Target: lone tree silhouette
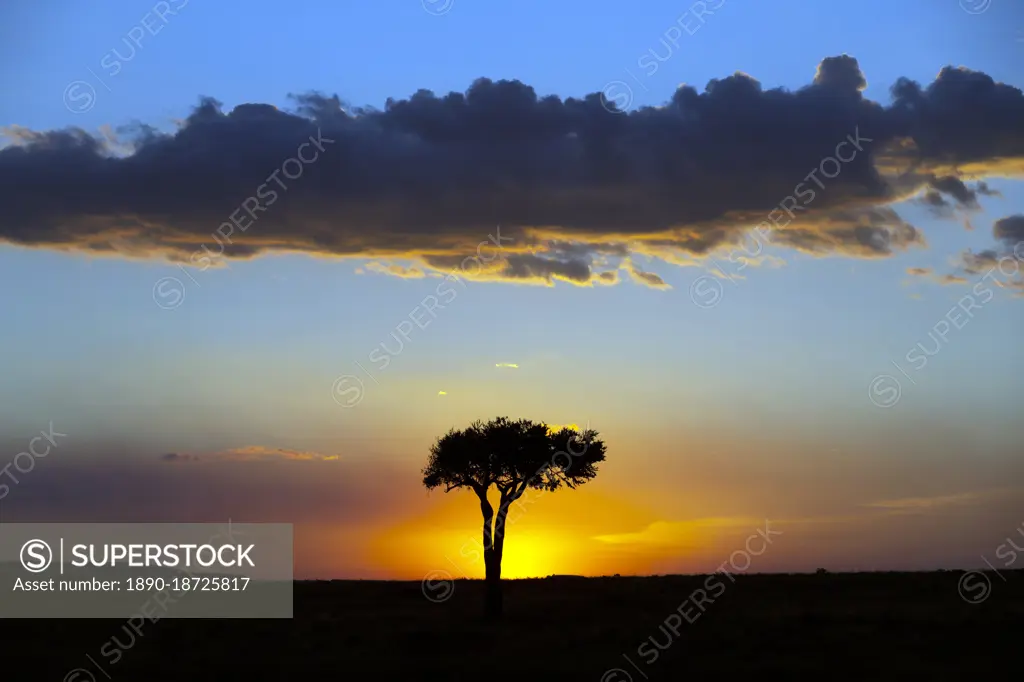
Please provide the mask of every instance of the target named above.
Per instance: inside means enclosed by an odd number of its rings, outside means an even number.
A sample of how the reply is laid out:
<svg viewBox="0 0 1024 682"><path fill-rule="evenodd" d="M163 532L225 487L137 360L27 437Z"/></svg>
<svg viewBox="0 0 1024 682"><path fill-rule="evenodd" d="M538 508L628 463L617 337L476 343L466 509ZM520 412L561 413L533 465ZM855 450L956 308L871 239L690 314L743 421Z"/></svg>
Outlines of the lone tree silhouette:
<svg viewBox="0 0 1024 682"><path fill-rule="evenodd" d="M478 420L462 431L453 429L438 439L431 449L427 465L423 471L423 483L429 490L444 486L445 493L462 487L471 490L478 496L483 518L483 541L485 568L485 588L484 615L490 619L499 619L503 609L501 567L506 520L510 506L529 489L555 491L564 485L573 489L597 476L597 464L605 459L605 445L594 430L577 431L564 427L555 432L548 425L524 419L513 421L504 416L484 423ZM497 515L488 499L488 492L492 485L500 492Z"/></svg>

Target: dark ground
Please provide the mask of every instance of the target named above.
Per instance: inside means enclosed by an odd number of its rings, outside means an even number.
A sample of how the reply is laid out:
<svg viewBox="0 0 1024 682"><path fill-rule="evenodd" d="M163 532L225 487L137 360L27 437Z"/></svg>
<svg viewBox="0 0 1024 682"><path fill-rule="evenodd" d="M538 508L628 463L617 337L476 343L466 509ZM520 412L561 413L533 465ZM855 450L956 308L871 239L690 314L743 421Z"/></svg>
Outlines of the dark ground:
<svg viewBox="0 0 1024 682"><path fill-rule="evenodd" d="M1003 680L1024 668L1024 570L991 574L992 591L981 604L966 603L957 592L961 572L798 575L739 575L693 624L683 621L671 643L653 663L636 651L647 640L645 651L656 650L647 638L653 636L663 647L669 639L658 627L706 578L687 576L643 578L561 578L507 582L505 590L506 617L500 625L485 625L479 619L482 583L456 580L450 599L440 603L428 601L419 582L296 582L294 620L265 621L164 619L143 625L134 643L120 620L9 620L2 622L2 679L14 682L45 680L73 682L115 681L296 680L480 680L484 682L555 680L621 682L649 680L762 680L767 673L780 680ZM425 592L436 599L444 589Z"/></svg>

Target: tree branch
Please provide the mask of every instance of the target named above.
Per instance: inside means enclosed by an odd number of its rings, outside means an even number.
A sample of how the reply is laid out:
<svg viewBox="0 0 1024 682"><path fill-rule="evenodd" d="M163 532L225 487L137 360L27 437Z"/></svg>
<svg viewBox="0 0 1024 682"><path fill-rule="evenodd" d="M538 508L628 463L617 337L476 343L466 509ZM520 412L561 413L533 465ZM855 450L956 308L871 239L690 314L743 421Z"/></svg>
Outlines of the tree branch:
<svg viewBox="0 0 1024 682"><path fill-rule="evenodd" d="M516 487L512 496L512 501L519 499L525 491L529 484L536 476L540 474L539 470L534 476L524 479L519 483L518 487Z"/></svg>

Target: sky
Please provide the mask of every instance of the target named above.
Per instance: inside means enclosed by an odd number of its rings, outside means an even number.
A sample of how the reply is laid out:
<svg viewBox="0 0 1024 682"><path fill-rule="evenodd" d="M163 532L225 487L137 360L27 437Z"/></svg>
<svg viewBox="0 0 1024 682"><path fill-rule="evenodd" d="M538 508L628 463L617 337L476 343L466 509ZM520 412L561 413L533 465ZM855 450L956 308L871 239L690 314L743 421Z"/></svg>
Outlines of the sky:
<svg viewBox="0 0 1024 682"><path fill-rule="evenodd" d="M712 571L766 526L779 533L751 571L886 570L981 567L1023 523L1024 469L1020 415L1024 292L1024 6L1005 0L646 2L437 1L306 3L111 0L99 6L43 1L0 8L0 55L10 67L0 77L0 468L0 521L286 522L294 524L297 578L420 578L435 570L480 578L478 505L472 494L424 490L421 473L432 443L449 429L503 415L596 429L609 448L597 478L581 488L536 497L509 527L504 576L647 574Z"/></svg>

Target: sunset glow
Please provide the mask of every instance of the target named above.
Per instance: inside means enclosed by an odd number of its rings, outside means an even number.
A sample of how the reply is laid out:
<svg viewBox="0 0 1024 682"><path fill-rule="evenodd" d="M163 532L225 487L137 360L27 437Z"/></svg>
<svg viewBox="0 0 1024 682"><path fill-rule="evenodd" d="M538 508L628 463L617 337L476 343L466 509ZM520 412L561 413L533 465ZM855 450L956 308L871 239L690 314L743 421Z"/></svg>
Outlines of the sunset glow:
<svg viewBox="0 0 1024 682"><path fill-rule="evenodd" d="M280 522L294 524L295 574L303 578L420 579L431 570L481 578L482 506L474 482L424 474L432 449L444 435L499 416L535 422L530 442L546 449L561 430L598 433L607 455L572 485L559 466L537 467L558 490L526 489L510 508L502 568L505 578L707 572L772 532L770 549L752 556L751 572L974 567L1019 523L1023 497L1020 342L1024 307L1024 136L1023 49L1006 36L1024 21L1019 2L997 1L985 12L912 3L718 2L680 29L684 7L656 1L597 13L581 3L312 3L189 3L112 75L100 65L139 8L118 1L68 4L53 23L31 3L14 3L21 70L12 70L0 108L0 375L2 521ZM531 451L517 440L483 463L466 456L465 478L495 476L492 463ZM244 50L224 49L226 31L271 37ZM305 39L311 27L344 27L344 37ZM25 459L52 428L52 453ZM801 35L764 46L770 26ZM492 506L501 508L497 478L487 480ZM509 489L544 476L526 471Z"/></svg>

